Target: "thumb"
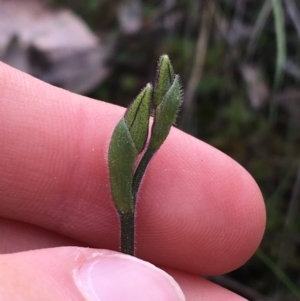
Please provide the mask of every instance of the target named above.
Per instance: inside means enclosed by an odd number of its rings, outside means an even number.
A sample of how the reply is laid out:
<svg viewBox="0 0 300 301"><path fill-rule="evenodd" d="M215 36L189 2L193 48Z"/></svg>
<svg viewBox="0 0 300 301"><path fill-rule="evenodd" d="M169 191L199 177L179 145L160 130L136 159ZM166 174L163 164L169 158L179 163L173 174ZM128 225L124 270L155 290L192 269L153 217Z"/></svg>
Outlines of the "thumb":
<svg viewBox="0 0 300 301"><path fill-rule="evenodd" d="M0 284L1 300L22 300L26 301L45 300L58 300L119 301L152 300L161 301L165 300L184 301L184 296L178 285L171 276L149 263L127 255L106 250L101 250L72 247L62 247L60 248L45 249L2 255L0 257Z"/></svg>

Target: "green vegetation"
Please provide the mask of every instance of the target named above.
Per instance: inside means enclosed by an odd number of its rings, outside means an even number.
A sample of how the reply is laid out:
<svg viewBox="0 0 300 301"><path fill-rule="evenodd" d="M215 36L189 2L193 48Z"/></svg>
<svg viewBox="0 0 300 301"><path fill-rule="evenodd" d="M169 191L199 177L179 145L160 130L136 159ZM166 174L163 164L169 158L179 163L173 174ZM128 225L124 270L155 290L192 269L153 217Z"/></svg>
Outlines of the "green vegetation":
<svg viewBox="0 0 300 301"><path fill-rule="evenodd" d="M134 229L135 221L135 208L138 191L143 177L150 160L163 143L167 137L173 124L174 124L181 101L181 94L179 80L179 76L174 74L173 68L167 55L162 55L159 61L155 78L154 87L149 83L140 93L125 112L124 116L119 122L115 128L110 143L108 157L111 190L114 203L120 218L121 230L121 251L130 255L135 255L135 233ZM153 108L153 114L154 118L148 143L146 144L147 140L151 105ZM140 154L141 156L140 160L137 159Z"/></svg>

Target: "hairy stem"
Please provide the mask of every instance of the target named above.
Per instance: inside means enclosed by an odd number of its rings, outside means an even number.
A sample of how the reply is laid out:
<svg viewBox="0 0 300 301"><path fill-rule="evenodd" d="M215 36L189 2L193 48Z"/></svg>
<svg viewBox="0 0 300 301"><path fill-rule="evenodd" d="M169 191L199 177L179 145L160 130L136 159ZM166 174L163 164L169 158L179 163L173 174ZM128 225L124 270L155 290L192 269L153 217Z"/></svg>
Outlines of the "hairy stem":
<svg viewBox="0 0 300 301"><path fill-rule="evenodd" d="M133 197L134 207L136 203L136 201L137 195L140 184L146 169L149 163L155 152L156 151L149 147L144 154L141 160L138 165L138 166L134 174L133 179L132 191Z"/></svg>
<svg viewBox="0 0 300 301"><path fill-rule="evenodd" d="M121 227L121 252L125 253L126 254L134 256L135 245L134 232L134 212L119 212Z"/></svg>

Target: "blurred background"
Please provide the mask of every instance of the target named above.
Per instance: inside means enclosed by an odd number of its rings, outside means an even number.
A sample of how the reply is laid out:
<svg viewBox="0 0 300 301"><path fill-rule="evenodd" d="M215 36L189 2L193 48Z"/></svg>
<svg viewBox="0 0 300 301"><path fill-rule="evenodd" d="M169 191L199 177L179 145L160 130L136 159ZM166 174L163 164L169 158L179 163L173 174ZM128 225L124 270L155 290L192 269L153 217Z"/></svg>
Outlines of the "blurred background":
<svg viewBox="0 0 300 301"><path fill-rule="evenodd" d="M0 0L0 60L54 85L82 94L126 107L134 98L145 84L153 79L158 58L165 53L169 55L176 73L180 74L185 92L185 98L177 124L178 128L210 144L224 152L244 166L256 180L264 195L268 216L266 233L258 251L243 267L229 274L208 278L252 300L280 300L289 301L300 300L300 97L300 4L298 0L269 0L263 1L225 0L49 0Z"/></svg>

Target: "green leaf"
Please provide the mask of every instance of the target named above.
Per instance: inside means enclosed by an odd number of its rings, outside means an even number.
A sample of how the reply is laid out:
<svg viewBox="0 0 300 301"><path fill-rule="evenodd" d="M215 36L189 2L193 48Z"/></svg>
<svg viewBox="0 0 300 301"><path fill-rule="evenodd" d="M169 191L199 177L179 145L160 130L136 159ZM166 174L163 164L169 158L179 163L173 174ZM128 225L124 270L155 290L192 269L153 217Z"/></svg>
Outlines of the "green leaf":
<svg viewBox="0 0 300 301"><path fill-rule="evenodd" d="M134 212L134 205L132 193L133 169L138 155L142 150L147 139L150 113L150 106L152 94L152 85L148 84L141 92L126 111L124 116L117 125L113 133L110 144L108 153L111 188L113 200L118 211L122 213L127 212Z"/></svg>
<svg viewBox="0 0 300 301"><path fill-rule="evenodd" d="M276 66L275 79L274 86L277 88L280 83L281 80L284 72L283 67L284 69L284 64L286 60L286 38L285 31L284 14L284 10L283 5L281 0L272 0L275 23L276 37L277 48L276 61Z"/></svg>
<svg viewBox="0 0 300 301"><path fill-rule="evenodd" d="M149 148L156 150L161 146L167 137L170 131L171 127L174 123L176 119L178 110L181 102L180 80L178 75L176 75L174 81L172 85L165 95L162 101L158 106L155 113L154 122L152 127L150 143Z"/></svg>
<svg viewBox="0 0 300 301"><path fill-rule="evenodd" d="M113 133L109 147L108 156L109 169L112 197L118 212L123 213L130 212L134 212L134 207L132 193L132 188L133 170L136 158L138 154L130 133L123 117L117 125Z"/></svg>
<svg viewBox="0 0 300 301"><path fill-rule="evenodd" d="M149 145L142 157L138 165L134 174L132 188L133 186L134 205L136 202L136 198L142 178L150 161L155 153L160 147L163 143L167 137L170 131L171 127L175 121L179 107L181 103L181 95L179 75L176 75L173 83L165 95L155 111L154 120L152 127L150 140Z"/></svg>
<svg viewBox="0 0 300 301"><path fill-rule="evenodd" d="M147 140L149 123L150 111L150 107L152 95L152 84L148 84L140 93L127 110L124 116L124 119L127 125L133 141L138 153L140 153L143 149Z"/></svg>
<svg viewBox="0 0 300 301"><path fill-rule="evenodd" d="M174 80L175 76L170 60L168 56L169 55L162 55L159 60L157 70L154 88L154 92L153 103L156 109L163 99L165 95L171 86Z"/></svg>

